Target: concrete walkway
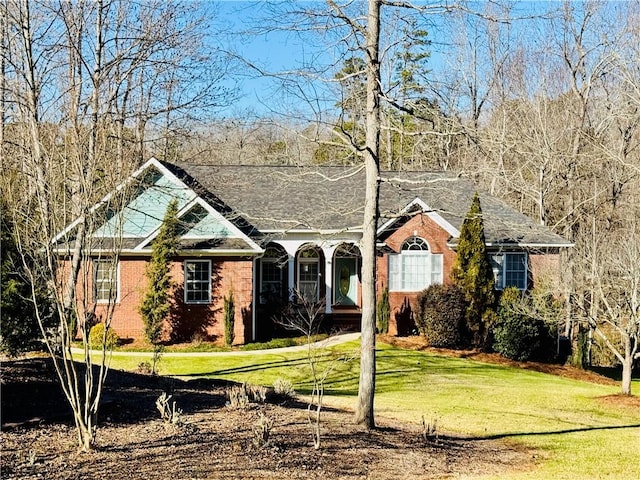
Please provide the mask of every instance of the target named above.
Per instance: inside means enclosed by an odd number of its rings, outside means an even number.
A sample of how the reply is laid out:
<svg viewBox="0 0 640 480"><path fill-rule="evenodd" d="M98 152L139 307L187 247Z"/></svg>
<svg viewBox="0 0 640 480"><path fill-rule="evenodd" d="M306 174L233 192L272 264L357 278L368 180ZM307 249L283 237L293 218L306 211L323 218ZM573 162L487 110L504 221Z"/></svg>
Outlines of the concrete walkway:
<svg viewBox="0 0 640 480"><path fill-rule="evenodd" d="M276 354L305 351L307 348L307 344L272 349L254 350L240 350L213 352L162 352L162 358L189 357L203 357L230 356L244 355L247 356L258 354ZM324 348L355 340L360 337L360 332L349 333L332 336L311 345ZM114 356L145 357L151 357L153 352L117 351L110 353ZM83 350L79 348L72 348L72 354L82 354ZM100 350L91 352L96 355L100 355Z"/></svg>

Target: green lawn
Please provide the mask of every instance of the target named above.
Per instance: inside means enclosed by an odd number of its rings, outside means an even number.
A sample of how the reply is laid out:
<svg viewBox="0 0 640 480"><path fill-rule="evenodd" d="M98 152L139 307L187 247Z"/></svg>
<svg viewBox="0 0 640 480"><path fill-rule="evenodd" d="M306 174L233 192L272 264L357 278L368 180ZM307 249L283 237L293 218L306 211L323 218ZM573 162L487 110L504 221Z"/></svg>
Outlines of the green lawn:
<svg viewBox="0 0 640 480"><path fill-rule="evenodd" d="M382 344L378 348L377 365L376 414L400 419L418 424L423 414L426 420L437 420L438 429L449 433L502 439L535 448L536 470L513 473L499 478L528 479L640 479L640 411L606 404L603 397L618 393L620 387L598 385L525 370L395 348ZM185 376L204 376L269 385L278 377L291 380L300 393L308 392L309 376L304 353L260 354L247 353L210 356L164 357L160 365L161 374ZM351 343L332 349L323 365L333 365L335 369L328 379L328 404L352 408L357 394L358 370L358 343ZM133 370L144 358L119 355L113 357L111 367ZM634 380L634 393L640 394L640 381Z"/></svg>

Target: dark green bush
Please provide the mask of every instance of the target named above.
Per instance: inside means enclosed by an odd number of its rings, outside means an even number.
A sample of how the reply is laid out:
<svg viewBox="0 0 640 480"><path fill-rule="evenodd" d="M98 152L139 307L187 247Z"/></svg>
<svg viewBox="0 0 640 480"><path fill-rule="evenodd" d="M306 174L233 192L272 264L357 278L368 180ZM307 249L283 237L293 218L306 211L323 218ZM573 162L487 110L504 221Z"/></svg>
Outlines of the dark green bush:
<svg viewBox="0 0 640 480"><path fill-rule="evenodd" d="M235 318L235 304L233 290L229 290L229 295L224 297L223 302L224 306L223 310L224 336L225 346L232 346L234 338Z"/></svg>
<svg viewBox="0 0 640 480"><path fill-rule="evenodd" d="M35 298L35 304L29 276L24 269L23 260L14 241L12 234L13 224L6 214L5 203L1 200L0 210L4 213L0 217L0 265L1 269L0 304L1 319L0 324L0 351L13 357L25 352L43 349L42 334L35 313L39 312L45 331L55 332L58 321L57 313L49 293L44 286L46 282L41 278L36 279ZM38 260L27 259L28 264L36 264Z"/></svg>
<svg viewBox="0 0 640 480"><path fill-rule="evenodd" d="M527 314L527 299L523 300L523 295L519 290L513 287L509 287L502 292L497 313L497 320L493 327L493 349L504 357L518 361L537 360L549 360L550 352L553 341L553 336L548 326L540 319L535 318Z"/></svg>
<svg viewBox="0 0 640 480"><path fill-rule="evenodd" d="M376 305L376 321L378 334L379 333L385 334L388 333L389 326L389 322L391 311L389 300L389 294L388 289L385 288L381 296Z"/></svg>
<svg viewBox="0 0 640 480"><path fill-rule="evenodd" d="M467 305L464 294L460 288L454 285L432 285L419 294L417 300L416 323L421 334L425 336L431 346L447 348L462 348L464 344L465 333L464 322Z"/></svg>

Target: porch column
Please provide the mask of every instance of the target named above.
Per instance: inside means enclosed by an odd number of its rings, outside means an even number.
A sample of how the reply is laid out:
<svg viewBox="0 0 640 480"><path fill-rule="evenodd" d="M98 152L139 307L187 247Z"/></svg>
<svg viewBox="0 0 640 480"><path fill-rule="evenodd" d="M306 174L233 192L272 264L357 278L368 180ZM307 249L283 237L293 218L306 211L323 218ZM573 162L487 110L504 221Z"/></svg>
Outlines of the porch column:
<svg viewBox="0 0 640 480"><path fill-rule="evenodd" d="M292 256L288 251L288 291L289 300L292 301L294 300L294 291L293 291L295 283L295 255Z"/></svg>
<svg viewBox="0 0 640 480"><path fill-rule="evenodd" d="M323 245L322 248L325 263L324 268L325 276L324 274L325 290L325 314L332 314L333 283L334 283L333 261L333 257L337 244Z"/></svg>
<svg viewBox="0 0 640 480"><path fill-rule="evenodd" d="M294 294L293 290L295 285L295 277L296 273L295 264L295 259L297 251L304 242L302 241L284 241L274 241L280 246L284 249L288 256L287 260L288 270L287 286L288 290L288 295L289 301L294 301Z"/></svg>

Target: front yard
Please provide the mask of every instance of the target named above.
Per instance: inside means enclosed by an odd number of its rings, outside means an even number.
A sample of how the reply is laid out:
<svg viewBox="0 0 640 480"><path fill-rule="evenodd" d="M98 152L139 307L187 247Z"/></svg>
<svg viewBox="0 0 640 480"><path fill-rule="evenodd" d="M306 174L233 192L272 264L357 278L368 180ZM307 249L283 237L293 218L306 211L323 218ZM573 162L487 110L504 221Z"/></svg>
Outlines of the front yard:
<svg viewBox="0 0 640 480"><path fill-rule="evenodd" d="M89 458L102 462L161 462L157 456L173 451L170 467L165 458L162 469L171 469L180 478L280 478L284 475L294 478L485 478L516 479L603 478L636 480L640 472L640 397L618 397L619 385L605 378L558 369L562 376L521 368L486 357L481 361L423 349L419 344L407 349L379 342L376 411L381 430L368 434L350 424L358 380L357 341L331 348L320 364L334 367L327 380L326 415L322 430L324 439L322 449L313 451L302 397L290 404L266 404L242 412L225 407L223 380L271 386L277 378L290 380L301 396L310 392L309 372L304 352L289 352L164 356L159 367L163 375L179 376L172 387L190 430L170 431L158 419L152 403L163 387L147 383L168 380L133 376L126 396L142 411L123 416L114 390L105 392L107 423L99 433L103 449L86 457L62 454L68 468L91 474ZM36 427L3 432L3 456L24 467L35 454L34 465L47 466L46 455L29 453L39 438L64 438L58 421L53 432ZM251 442L252 425L259 410L274 418L273 443L265 449L256 449ZM112 357L112 368L133 371L144 357L122 354ZM436 427L440 443L425 443L420 436L422 418ZM145 468L131 478L160 478ZM634 380L634 392L640 392L640 381ZM175 470L181 461L187 470ZM83 478L69 474L58 478Z"/></svg>

